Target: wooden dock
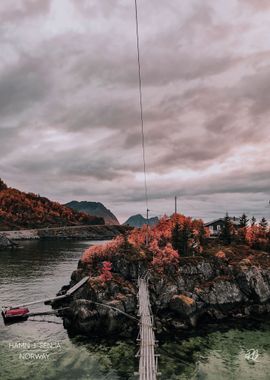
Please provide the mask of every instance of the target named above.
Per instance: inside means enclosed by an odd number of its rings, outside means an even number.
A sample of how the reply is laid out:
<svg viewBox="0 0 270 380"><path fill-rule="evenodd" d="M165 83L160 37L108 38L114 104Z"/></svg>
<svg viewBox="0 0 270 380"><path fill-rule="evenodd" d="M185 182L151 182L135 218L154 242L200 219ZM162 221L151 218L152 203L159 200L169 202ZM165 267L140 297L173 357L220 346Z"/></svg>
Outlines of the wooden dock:
<svg viewBox="0 0 270 380"><path fill-rule="evenodd" d="M67 299L82 286L88 281L89 277L88 275L82 279L65 293L65 294L50 298L37 300L23 303L18 305L10 306L6 306L2 307L2 315L5 324L10 323L14 323L19 321L26 320L28 317L42 315L42 316L49 315L58 315L66 309L69 308L64 308L56 310L49 311L31 312L29 310L26 306L35 305L35 304L44 303L45 305L49 305L56 301Z"/></svg>
<svg viewBox="0 0 270 380"><path fill-rule="evenodd" d="M10 309L16 309L24 307L29 306L40 303L44 303L46 305L51 303L57 301L65 299L69 297L82 286L88 281L89 277L90 276L86 276L66 292L65 294L54 297L27 302L18 305L7 307Z"/></svg>

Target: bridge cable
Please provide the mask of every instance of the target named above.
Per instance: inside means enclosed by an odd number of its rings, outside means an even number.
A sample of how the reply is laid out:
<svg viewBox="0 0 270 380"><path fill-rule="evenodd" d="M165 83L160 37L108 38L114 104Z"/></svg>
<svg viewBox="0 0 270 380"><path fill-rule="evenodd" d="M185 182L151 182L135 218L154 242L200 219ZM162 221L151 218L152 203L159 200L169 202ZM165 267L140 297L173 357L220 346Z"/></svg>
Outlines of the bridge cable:
<svg viewBox="0 0 270 380"><path fill-rule="evenodd" d="M136 37L137 55L138 73L139 95L140 112L141 130L141 137L142 153L143 163L144 179L145 199L147 215L147 221L148 219L148 197L147 176L146 164L145 145L144 120L143 113L143 105L142 84L141 69L140 48L139 27L138 17L137 0L135 0L135 13L136 33Z"/></svg>

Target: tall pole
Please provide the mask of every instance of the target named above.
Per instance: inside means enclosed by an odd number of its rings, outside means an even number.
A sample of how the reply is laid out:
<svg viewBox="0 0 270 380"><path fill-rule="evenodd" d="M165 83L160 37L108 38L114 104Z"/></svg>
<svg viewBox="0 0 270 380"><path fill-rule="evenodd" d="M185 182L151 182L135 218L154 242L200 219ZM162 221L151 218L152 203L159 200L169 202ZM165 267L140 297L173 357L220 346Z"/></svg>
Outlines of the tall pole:
<svg viewBox="0 0 270 380"><path fill-rule="evenodd" d="M146 214L147 220L147 224L146 239L146 245L148 248L149 242L149 211L150 211L147 207L147 216Z"/></svg>
<svg viewBox="0 0 270 380"><path fill-rule="evenodd" d="M175 215L177 212L177 196L175 196Z"/></svg>
<svg viewBox="0 0 270 380"><path fill-rule="evenodd" d="M147 226L149 223L148 224L149 219L149 211L150 211L147 207Z"/></svg>

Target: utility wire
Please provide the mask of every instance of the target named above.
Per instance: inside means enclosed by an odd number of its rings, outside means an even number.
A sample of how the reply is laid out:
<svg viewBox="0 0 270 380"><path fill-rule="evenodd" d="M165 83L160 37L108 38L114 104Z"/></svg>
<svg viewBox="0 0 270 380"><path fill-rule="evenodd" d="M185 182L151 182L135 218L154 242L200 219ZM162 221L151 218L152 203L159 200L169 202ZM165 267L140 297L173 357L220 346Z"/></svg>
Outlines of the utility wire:
<svg viewBox="0 0 270 380"><path fill-rule="evenodd" d="M138 17L137 0L135 0L135 12L136 32L137 54L138 71L139 93L140 114L141 128L141 132L142 154L143 161L144 181L145 198L146 208L146 214L148 220L148 194L146 168L145 146L144 122L143 113L143 106L142 85L141 72L140 51L139 26Z"/></svg>

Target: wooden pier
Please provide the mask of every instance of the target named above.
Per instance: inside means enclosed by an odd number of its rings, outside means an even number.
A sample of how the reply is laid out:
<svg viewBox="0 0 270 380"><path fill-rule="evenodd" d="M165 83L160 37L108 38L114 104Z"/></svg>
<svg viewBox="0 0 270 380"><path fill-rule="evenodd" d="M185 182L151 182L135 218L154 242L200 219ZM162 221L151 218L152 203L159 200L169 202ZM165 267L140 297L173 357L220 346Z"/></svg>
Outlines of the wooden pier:
<svg viewBox="0 0 270 380"><path fill-rule="evenodd" d="M59 315L59 311L60 312L67 308L55 310L56 311L51 311L31 312L25 307L41 303L48 305L52 304L54 302L62 300L67 299L75 292L87 282L90 276L86 276L71 288L64 294L55 297L37 300L29 302L22 303L18 305L12 306L6 306L2 308L2 315L5 322L12 322L12 321L16 322L20 320L26 320L30 316L45 315L49 315L54 314Z"/></svg>
<svg viewBox="0 0 270 380"><path fill-rule="evenodd" d="M54 297L49 298L45 299L36 300L36 301L27 302L17 305L8 307L8 309L16 309L32 305L40 303L44 303L46 305L56 301L62 300L69 297L70 296L77 290L87 282L89 278L89 276L86 276L66 292L65 294Z"/></svg>

